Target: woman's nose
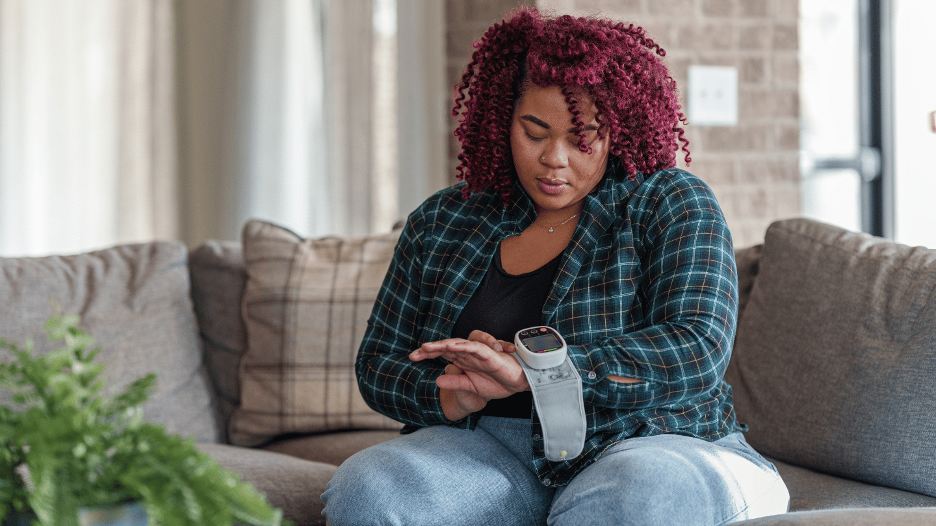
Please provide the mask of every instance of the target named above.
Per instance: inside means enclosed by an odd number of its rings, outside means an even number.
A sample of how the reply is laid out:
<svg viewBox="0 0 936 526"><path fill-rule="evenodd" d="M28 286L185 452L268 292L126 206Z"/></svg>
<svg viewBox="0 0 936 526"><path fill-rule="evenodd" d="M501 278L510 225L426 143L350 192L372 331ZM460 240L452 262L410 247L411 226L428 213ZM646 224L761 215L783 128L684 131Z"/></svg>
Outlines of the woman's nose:
<svg viewBox="0 0 936 526"><path fill-rule="evenodd" d="M553 168L562 168L567 166L569 154L568 147L576 147L570 144L564 138L559 140L551 141L548 143L540 159L542 163Z"/></svg>

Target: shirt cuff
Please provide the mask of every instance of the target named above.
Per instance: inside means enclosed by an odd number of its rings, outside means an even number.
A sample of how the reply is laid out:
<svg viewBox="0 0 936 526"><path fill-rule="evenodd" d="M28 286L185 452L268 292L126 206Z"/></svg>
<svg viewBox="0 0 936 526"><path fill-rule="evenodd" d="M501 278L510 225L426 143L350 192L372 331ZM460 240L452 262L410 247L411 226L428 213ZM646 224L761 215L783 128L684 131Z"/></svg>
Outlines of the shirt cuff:
<svg viewBox="0 0 936 526"><path fill-rule="evenodd" d="M446 425L457 428L473 430L477 424L478 416L473 414L459 421L451 421L445 415L440 402L440 389L436 383L436 379L445 372L443 368L432 367L424 371L416 395L418 399L417 407L421 407L422 413L421 418L425 425Z"/></svg>

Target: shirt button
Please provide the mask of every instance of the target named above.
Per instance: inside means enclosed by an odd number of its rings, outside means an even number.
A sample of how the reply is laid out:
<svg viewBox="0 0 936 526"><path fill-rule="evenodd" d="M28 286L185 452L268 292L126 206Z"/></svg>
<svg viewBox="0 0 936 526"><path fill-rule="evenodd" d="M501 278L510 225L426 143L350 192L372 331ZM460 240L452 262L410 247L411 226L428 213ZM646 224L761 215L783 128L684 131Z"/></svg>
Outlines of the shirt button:
<svg viewBox="0 0 936 526"><path fill-rule="evenodd" d="M550 486L551 484L551 479L547 478L543 480L542 483L545 486Z"/></svg>
<svg viewBox="0 0 936 526"><path fill-rule="evenodd" d="M597 374L593 371L589 371L587 375L587 376L590 380L594 380L597 378Z"/></svg>
<svg viewBox="0 0 936 526"><path fill-rule="evenodd" d="M538 434L534 434L532 437L532 438L534 441L538 441L541 440L541 436Z"/></svg>

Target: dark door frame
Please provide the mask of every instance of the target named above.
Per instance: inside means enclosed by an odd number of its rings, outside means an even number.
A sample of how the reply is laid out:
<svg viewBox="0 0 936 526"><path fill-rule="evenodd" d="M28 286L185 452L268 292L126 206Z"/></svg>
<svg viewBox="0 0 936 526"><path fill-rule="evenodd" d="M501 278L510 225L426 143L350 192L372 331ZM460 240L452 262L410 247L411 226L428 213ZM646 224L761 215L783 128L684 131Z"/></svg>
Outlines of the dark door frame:
<svg viewBox="0 0 936 526"><path fill-rule="evenodd" d="M859 138L862 152L869 152L869 158L874 166L862 172L861 199L861 212L862 230L873 235L890 238L894 237L894 209L895 199L894 168L894 120L893 13L891 0L859 0L859 123L860 127Z"/></svg>

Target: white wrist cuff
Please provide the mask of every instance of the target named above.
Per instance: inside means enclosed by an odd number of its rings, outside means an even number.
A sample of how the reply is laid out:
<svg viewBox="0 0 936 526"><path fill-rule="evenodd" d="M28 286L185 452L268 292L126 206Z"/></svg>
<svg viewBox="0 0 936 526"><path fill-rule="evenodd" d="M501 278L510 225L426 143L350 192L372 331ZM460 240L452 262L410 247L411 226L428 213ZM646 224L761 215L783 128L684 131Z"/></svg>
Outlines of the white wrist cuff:
<svg viewBox="0 0 936 526"><path fill-rule="evenodd" d="M526 364L520 357L515 355L522 367L532 390L535 406L543 431L546 458L552 461L561 461L570 460L580 455L584 447L586 431L586 420L584 408L581 378L568 356L560 366L547 369L535 369Z"/></svg>

